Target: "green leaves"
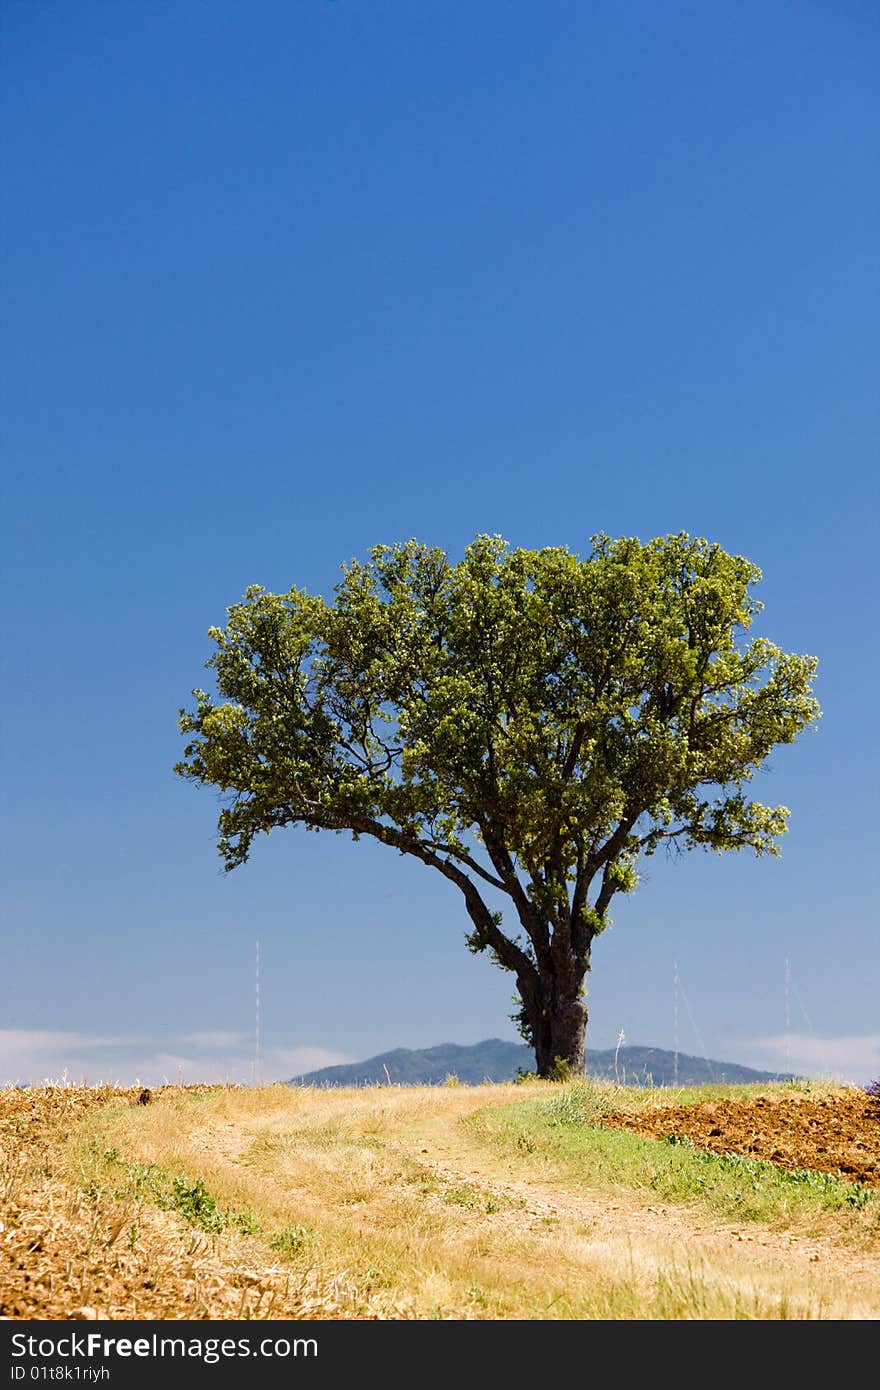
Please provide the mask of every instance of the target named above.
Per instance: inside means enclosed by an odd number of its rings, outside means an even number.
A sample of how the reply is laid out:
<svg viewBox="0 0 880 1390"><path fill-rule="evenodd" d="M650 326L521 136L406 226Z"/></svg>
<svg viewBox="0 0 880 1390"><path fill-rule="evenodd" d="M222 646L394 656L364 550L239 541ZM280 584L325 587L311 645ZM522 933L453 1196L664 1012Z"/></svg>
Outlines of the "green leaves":
<svg viewBox="0 0 880 1390"><path fill-rule="evenodd" d="M566 931L579 962L588 960L589 942L605 923L610 898L636 886L638 858L673 840L680 846L776 853L790 813L748 799L748 783L776 745L790 742L820 714L810 686L817 662L745 636L761 606L751 592L761 573L751 562L684 532L646 542L597 536L583 561L563 547L513 551L500 536L477 536L458 563L418 542L376 547L367 561L347 565L331 602L297 589L276 596L255 585L228 612L227 626L210 630L217 699L196 690L194 710L181 712L180 729L188 741L176 772L224 793L219 845L228 868L246 860L255 834L291 824L373 837L446 873L465 894L474 927L471 948L499 950L500 926L476 892L480 878L512 898L533 960Z"/></svg>

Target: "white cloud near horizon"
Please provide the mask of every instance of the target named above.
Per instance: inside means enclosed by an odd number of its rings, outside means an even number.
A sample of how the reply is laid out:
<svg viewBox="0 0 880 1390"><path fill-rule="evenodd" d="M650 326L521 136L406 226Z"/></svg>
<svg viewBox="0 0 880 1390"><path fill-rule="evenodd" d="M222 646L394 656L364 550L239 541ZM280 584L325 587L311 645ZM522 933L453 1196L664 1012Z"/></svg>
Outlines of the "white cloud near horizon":
<svg viewBox="0 0 880 1390"><path fill-rule="evenodd" d="M248 1084L254 1080L254 1040L246 1034L223 1030L209 1030L159 1039L120 1035L94 1035L70 1031L0 1029L0 1085L34 1085L65 1080L72 1084L110 1082L122 1085L191 1082ZM880 1076L880 1034L820 1038L802 1033L741 1039L736 1046L736 1061L763 1070L788 1071L816 1079L833 1079L846 1084L866 1085ZM347 1054L311 1044L264 1049L261 1058L261 1078L264 1082L287 1081L323 1067L359 1060Z"/></svg>
<svg viewBox="0 0 880 1390"><path fill-rule="evenodd" d="M788 1071L814 1079L828 1079L854 1085L866 1085L880 1076L880 1034L862 1035L826 1038L794 1033L741 1040L738 1045L739 1061L756 1068L780 1072Z"/></svg>
<svg viewBox="0 0 880 1390"><path fill-rule="evenodd" d="M239 1032L234 1032L219 1030L208 1030L201 1032L195 1032L182 1035L176 1040L194 1048L210 1050L239 1049L247 1044L249 1040L249 1035Z"/></svg>
<svg viewBox="0 0 880 1390"><path fill-rule="evenodd" d="M120 1036L104 1036L62 1031L0 1029L0 1086L53 1083L86 1084L112 1083L122 1085L192 1082L245 1084L254 1081L254 1041L246 1035L220 1030L156 1039ZM265 1082L286 1081L316 1069L356 1060L346 1054L310 1044L284 1048L265 1048L261 1054L260 1079Z"/></svg>
<svg viewBox="0 0 880 1390"><path fill-rule="evenodd" d="M56 1051L61 1047L82 1051L115 1047L125 1048L145 1043L145 1039L129 1036L99 1036L80 1033L48 1030L0 1030L0 1059L13 1058Z"/></svg>

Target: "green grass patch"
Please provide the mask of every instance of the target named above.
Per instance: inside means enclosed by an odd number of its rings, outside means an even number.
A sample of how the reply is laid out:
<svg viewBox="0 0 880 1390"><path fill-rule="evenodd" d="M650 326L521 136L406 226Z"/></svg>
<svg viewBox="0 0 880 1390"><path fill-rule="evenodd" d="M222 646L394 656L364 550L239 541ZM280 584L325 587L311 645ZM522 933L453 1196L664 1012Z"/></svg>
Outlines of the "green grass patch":
<svg viewBox="0 0 880 1390"><path fill-rule="evenodd" d="M311 1255L317 1236L315 1231L309 1227L301 1225L292 1225L284 1228L274 1234L269 1241L270 1246L287 1260L300 1260L304 1254Z"/></svg>
<svg viewBox="0 0 880 1390"><path fill-rule="evenodd" d="M252 1212L245 1210L238 1211L221 1208L202 1178L171 1174L159 1165L128 1161L112 1146L101 1151L96 1143L89 1144L89 1153L97 1168L102 1168L112 1176L113 1195L117 1201L151 1202L160 1208L178 1213L191 1225L211 1234L219 1234L231 1228L246 1234L259 1233L259 1222ZM106 1190L93 1177L86 1188L87 1193L99 1195Z"/></svg>
<svg viewBox="0 0 880 1390"><path fill-rule="evenodd" d="M491 1214L500 1210L501 1202L499 1198L491 1194L487 1194L469 1183L462 1183L444 1188L441 1193L443 1202L472 1210L485 1212Z"/></svg>
<svg viewBox="0 0 880 1390"><path fill-rule="evenodd" d="M704 1150L687 1140L647 1138L603 1123L612 1112L621 1110L619 1091L579 1084L554 1094L480 1112L466 1122L473 1135L503 1150L527 1155L544 1166L551 1164L565 1179L577 1186L621 1192L634 1190L670 1203L698 1203L720 1216L740 1221L789 1222L830 1213L862 1212L870 1223L880 1228L880 1202L872 1189L826 1172L783 1169L762 1160ZM713 1099L710 1087L693 1092L693 1100ZM675 1090L675 1104L686 1103Z"/></svg>

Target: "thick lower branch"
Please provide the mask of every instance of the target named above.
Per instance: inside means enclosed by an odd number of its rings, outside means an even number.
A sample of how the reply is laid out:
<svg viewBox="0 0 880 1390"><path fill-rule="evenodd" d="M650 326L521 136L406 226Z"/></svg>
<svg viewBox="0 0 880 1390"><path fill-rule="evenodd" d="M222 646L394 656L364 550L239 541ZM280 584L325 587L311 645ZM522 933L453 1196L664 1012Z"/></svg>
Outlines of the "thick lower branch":
<svg viewBox="0 0 880 1390"><path fill-rule="evenodd" d="M495 953L504 966L519 976L526 978L537 973L533 964L523 950L500 930L495 919L471 879L454 863L443 858L423 842L406 836L403 832L367 817L358 817L350 822L349 828L358 833L367 834L408 854L435 868L458 887L464 896L468 913L480 937Z"/></svg>

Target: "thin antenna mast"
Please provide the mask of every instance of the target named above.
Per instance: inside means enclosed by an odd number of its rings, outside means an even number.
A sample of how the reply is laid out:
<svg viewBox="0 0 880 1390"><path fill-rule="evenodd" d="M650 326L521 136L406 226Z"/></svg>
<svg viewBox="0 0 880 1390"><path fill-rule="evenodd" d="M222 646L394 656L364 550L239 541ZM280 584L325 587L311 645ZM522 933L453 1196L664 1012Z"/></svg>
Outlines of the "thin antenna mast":
<svg viewBox="0 0 880 1390"><path fill-rule="evenodd" d="M788 1074L790 1070L790 1039L791 1017L790 1005L791 979L790 960L787 953L784 960L784 1023L785 1035L784 1039L785 1057L785 1070Z"/></svg>
<svg viewBox="0 0 880 1390"><path fill-rule="evenodd" d="M678 963L674 960L673 965L673 1033L674 1055L674 1085L678 1086L679 1060L679 1018L678 1014L679 982Z"/></svg>
<svg viewBox="0 0 880 1390"><path fill-rule="evenodd" d="M261 1085L261 1014L260 981L261 964L260 955L260 942L258 938L256 944L255 967L255 1041L254 1064L254 1085Z"/></svg>

